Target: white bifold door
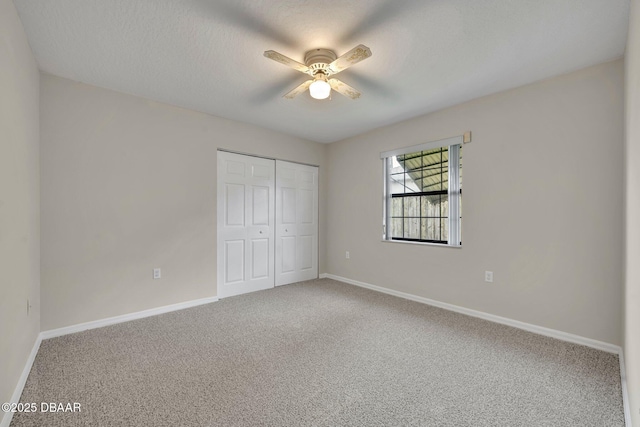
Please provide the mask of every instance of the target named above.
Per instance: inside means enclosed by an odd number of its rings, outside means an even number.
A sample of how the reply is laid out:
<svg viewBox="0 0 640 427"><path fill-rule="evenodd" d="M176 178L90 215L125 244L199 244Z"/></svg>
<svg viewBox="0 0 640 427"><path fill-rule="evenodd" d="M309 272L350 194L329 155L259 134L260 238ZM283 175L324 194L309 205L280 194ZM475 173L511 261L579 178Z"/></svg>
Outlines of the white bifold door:
<svg viewBox="0 0 640 427"><path fill-rule="evenodd" d="M220 298L246 293L317 277L318 201L318 167L218 151L217 207L217 268L218 294Z"/></svg>
<svg viewBox="0 0 640 427"><path fill-rule="evenodd" d="M275 256L274 245L275 219L274 215L275 165L273 160L222 152L218 152L217 212L218 224L217 248L218 268L218 297L225 297L274 287L274 270Z"/></svg>
<svg viewBox="0 0 640 427"><path fill-rule="evenodd" d="M276 160L276 228L275 232L276 246L276 261L275 282L276 286L317 278L318 266L318 168L311 166Z"/></svg>

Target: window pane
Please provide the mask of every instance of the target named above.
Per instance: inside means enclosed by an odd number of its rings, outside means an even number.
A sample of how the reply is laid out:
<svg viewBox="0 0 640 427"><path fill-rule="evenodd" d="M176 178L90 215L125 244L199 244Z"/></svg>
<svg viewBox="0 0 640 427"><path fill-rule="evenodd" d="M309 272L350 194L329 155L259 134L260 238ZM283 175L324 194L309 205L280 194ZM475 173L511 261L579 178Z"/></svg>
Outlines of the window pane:
<svg viewBox="0 0 640 427"><path fill-rule="evenodd" d="M440 240L448 241L448 219L444 218L442 219L441 220L441 236Z"/></svg>
<svg viewBox="0 0 640 427"><path fill-rule="evenodd" d="M404 193L404 173L399 173L401 174L394 174L390 175L389 186L389 190L390 194L393 194Z"/></svg>
<svg viewBox="0 0 640 427"><path fill-rule="evenodd" d="M391 174L391 180L394 181L399 182L397 183L403 184L404 177L404 173L393 173L395 174Z"/></svg>
<svg viewBox="0 0 640 427"><path fill-rule="evenodd" d="M403 215L403 198L396 197L391 199L391 216L394 217L402 217Z"/></svg>
<svg viewBox="0 0 640 427"><path fill-rule="evenodd" d="M420 183L420 176L419 171L417 174L411 173L407 173L403 175L405 180L404 185L404 192L407 193L419 192L422 189L418 186Z"/></svg>
<svg viewBox="0 0 640 427"><path fill-rule="evenodd" d="M420 197L403 197L404 201L404 217L420 217Z"/></svg>
<svg viewBox="0 0 640 427"><path fill-rule="evenodd" d="M430 218L423 218L422 221L427 225L422 229L423 233L421 238L424 240L439 240L440 228L440 219Z"/></svg>
<svg viewBox="0 0 640 427"><path fill-rule="evenodd" d="M406 219L404 221L405 230L404 228L404 238L420 239L420 218L412 218Z"/></svg>
<svg viewBox="0 0 640 427"><path fill-rule="evenodd" d="M439 217L448 215L448 195L433 195L431 196L422 196L421 213L421 217Z"/></svg>
<svg viewBox="0 0 640 427"><path fill-rule="evenodd" d="M442 195L441 197L441 201L440 206L441 212L440 216L444 217L448 217L449 210L448 207L449 207L448 200L448 194L446 195Z"/></svg>
<svg viewBox="0 0 640 427"><path fill-rule="evenodd" d="M439 167L437 171L429 169L424 171L424 177L421 183L422 191L426 192L431 191L439 191L441 188L441 182L440 172Z"/></svg>
<svg viewBox="0 0 640 427"><path fill-rule="evenodd" d="M442 186L441 189L444 190L448 190L449 186L448 185L448 168L444 169L443 170Z"/></svg>
<svg viewBox="0 0 640 427"><path fill-rule="evenodd" d="M425 191L437 191L442 190L443 183L449 178L444 174L443 176L443 168L444 164L447 160L447 156L448 148L438 148L433 150L423 151L423 162L426 169L424 173L425 175Z"/></svg>
<svg viewBox="0 0 640 427"><path fill-rule="evenodd" d="M394 156L391 158L391 162L390 171L389 171L391 174L402 173L404 170L399 160L398 161L398 156Z"/></svg>
<svg viewBox="0 0 640 427"><path fill-rule="evenodd" d="M417 192L442 191L448 189L448 147L443 147L430 150L413 153L392 157L390 172L390 180L391 186L390 190L392 194L403 194Z"/></svg>
<svg viewBox="0 0 640 427"><path fill-rule="evenodd" d="M391 237L394 238L402 238L403 236L403 219L401 218L395 218L391 220Z"/></svg>

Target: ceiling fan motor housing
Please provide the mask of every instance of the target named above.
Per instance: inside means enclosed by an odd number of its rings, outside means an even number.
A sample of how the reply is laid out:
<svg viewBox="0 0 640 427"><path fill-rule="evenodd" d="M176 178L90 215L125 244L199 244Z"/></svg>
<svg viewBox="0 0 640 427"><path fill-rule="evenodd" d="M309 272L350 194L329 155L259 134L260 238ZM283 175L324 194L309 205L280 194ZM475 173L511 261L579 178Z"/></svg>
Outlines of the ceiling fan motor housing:
<svg viewBox="0 0 640 427"><path fill-rule="evenodd" d="M332 50L322 48L318 48L309 51L305 53L304 61L311 71L313 76L319 72L321 72L326 75L330 75L329 65L338 57Z"/></svg>

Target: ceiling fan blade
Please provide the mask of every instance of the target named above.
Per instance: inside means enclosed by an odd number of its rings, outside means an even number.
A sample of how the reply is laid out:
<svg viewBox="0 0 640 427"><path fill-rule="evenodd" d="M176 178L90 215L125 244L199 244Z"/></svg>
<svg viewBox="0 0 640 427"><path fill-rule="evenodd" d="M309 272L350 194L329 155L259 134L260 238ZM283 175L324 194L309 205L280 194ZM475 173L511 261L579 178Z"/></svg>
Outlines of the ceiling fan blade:
<svg viewBox="0 0 640 427"><path fill-rule="evenodd" d="M305 73L309 73L309 68L305 65L294 60L277 52L272 50L264 51L264 56L296 70Z"/></svg>
<svg viewBox="0 0 640 427"><path fill-rule="evenodd" d="M328 82L333 90L343 95L352 99L358 99L361 95L361 93L352 87L337 79L333 78L328 80Z"/></svg>
<svg viewBox="0 0 640 427"><path fill-rule="evenodd" d="M365 59L369 58L372 54L370 49L366 46L361 44L352 49L338 58L332 62L329 66L330 71L334 74L338 73L351 66Z"/></svg>
<svg viewBox="0 0 640 427"><path fill-rule="evenodd" d="M283 96L283 97L288 99L292 99L298 95L306 91L314 80L307 80Z"/></svg>

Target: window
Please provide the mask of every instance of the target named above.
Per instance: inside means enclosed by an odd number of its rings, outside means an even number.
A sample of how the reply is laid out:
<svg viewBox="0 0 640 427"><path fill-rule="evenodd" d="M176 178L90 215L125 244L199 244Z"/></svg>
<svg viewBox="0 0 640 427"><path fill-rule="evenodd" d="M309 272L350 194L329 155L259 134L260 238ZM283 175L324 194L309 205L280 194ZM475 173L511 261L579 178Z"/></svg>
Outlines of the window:
<svg viewBox="0 0 640 427"><path fill-rule="evenodd" d="M433 243L454 246L461 246L462 146L463 136L382 153L385 176L385 189L384 240Z"/></svg>

